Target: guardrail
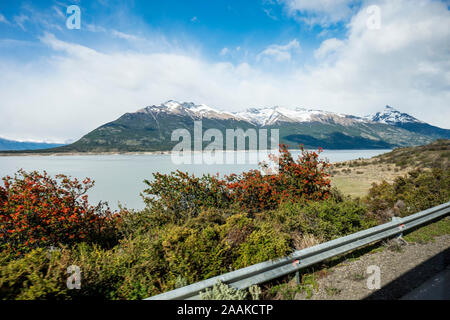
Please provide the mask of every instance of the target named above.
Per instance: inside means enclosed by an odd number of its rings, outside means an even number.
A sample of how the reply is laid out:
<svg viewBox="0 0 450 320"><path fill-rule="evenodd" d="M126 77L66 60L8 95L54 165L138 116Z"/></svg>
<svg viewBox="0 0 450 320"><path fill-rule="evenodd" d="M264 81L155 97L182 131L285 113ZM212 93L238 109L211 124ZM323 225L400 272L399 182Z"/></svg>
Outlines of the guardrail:
<svg viewBox="0 0 450 320"><path fill-rule="evenodd" d="M393 218L392 222L384 224L327 242L294 252L290 255L286 257L260 263L224 274L164 293L145 299L146 300L172 300L199 299L200 292L210 288L219 281L237 289L243 289L281 277L330 258L361 247L383 239L398 235L406 231L427 223L444 216L450 213L450 201L443 204L417 213L403 218Z"/></svg>

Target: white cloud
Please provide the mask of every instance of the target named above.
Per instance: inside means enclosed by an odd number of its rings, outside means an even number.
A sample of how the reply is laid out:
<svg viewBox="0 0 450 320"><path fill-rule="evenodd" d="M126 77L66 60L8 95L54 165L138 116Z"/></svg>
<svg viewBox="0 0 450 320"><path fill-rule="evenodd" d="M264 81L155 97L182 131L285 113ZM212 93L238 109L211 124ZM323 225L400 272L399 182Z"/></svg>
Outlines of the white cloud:
<svg viewBox="0 0 450 320"><path fill-rule="evenodd" d="M343 41L335 38L331 38L324 41L323 41L319 48L314 52L314 56L318 59L323 59L327 57L329 55L337 52L345 45Z"/></svg>
<svg viewBox="0 0 450 320"><path fill-rule="evenodd" d="M271 58L279 62L286 61L290 61L292 56L291 55L292 51L297 51L297 53L300 49L300 45L297 39L294 39L285 45L271 45L264 50L257 56L257 60L261 60L261 59L266 57Z"/></svg>
<svg viewBox="0 0 450 320"><path fill-rule="evenodd" d="M226 47L225 47L220 51L220 55L223 56L224 56L228 54L230 50Z"/></svg>
<svg viewBox="0 0 450 320"><path fill-rule="evenodd" d="M106 33L107 31L107 29L101 26L96 25L92 24L85 23L84 25L87 30L91 32L99 32Z"/></svg>
<svg viewBox="0 0 450 320"><path fill-rule="evenodd" d="M368 15L364 7L352 18L349 27L348 38L343 42L331 39L325 40L315 54L321 56L335 49L334 64L324 64L312 70L310 74L301 76L308 80L310 92L318 92L320 87L331 97L335 96L336 102L346 106L347 111L361 114L374 111L384 104L390 104L430 122L449 128L450 110L447 105L450 100L450 53L448 49L448 39L450 39L450 13L444 3L435 1L410 1L402 0L392 1L385 0L377 2L381 13L381 28L373 31L367 27Z"/></svg>
<svg viewBox="0 0 450 320"><path fill-rule="evenodd" d="M5 17L4 15L0 13L0 23L4 23L9 24L9 22Z"/></svg>
<svg viewBox="0 0 450 320"><path fill-rule="evenodd" d="M143 41L144 39L134 35L129 34L115 30L112 30L111 33L113 36L130 41Z"/></svg>
<svg viewBox="0 0 450 320"><path fill-rule="evenodd" d="M26 29L24 25L25 22L29 20L29 17L25 15L22 14L18 16L14 16L14 18L13 18L17 26L18 26L24 31L26 31Z"/></svg>
<svg viewBox="0 0 450 320"><path fill-rule="evenodd" d="M276 17L273 13L272 15L272 11L271 9L263 8L263 10L267 16L271 19L276 21L278 20L277 15Z"/></svg>
<svg viewBox="0 0 450 320"><path fill-rule="evenodd" d="M349 19L352 15L353 11L351 6L362 1L360 0L288 0L279 0L280 3L284 4L288 14L296 17L300 20L310 24L314 24L329 25L340 21Z"/></svg>
<svg viewBox="0 0 450 320"><path fill-rule="evenodd" d="M4 38L6 39L0 39L0 47L9 48L15 48L27 46L30 47L36 47L36 43L31 41L20 40L14 39L10 39Z"/></svg>
<svg viewBox="0 0 450 320"><path fill-rule="evenodd" d="M58 6L55 5L53 6L52 7L56 15L60 18L65 20L66 18L66 16Z"/></svg>
<svg viewBox="0 0 450 320"><path fill-rule="evenodd" d="M210 62L197 52L184 51L176 52L165 47L159 51L110 50L106 52L61 40L49 33L42 36L41 41L55 51L54 56L22 63L0 60L0 96L2 100L0 107L0 119L3 119L0 135L8 138L59 140L75 139L105 123L147 105L160 103L169 99L197 102L232 111L236 111L251 107L277 105L292 107L301 106L359 115L370 113L388 104L430 123L449 128L450 110L450 54L447 46L450 35L450 14L445 4L436 1L414 0L383 1L377 2L381 10L381 28L373 31L367 28L367 14L364 7L349 21L347 37L341 40L327 38L316 51L317 65L293 67L286 71L268 71L254 61L237 64L226 62ZM262 57L285 62L290 58L284 53L299 49L298 41L291 41L288 45L271 45Z"/></svg>

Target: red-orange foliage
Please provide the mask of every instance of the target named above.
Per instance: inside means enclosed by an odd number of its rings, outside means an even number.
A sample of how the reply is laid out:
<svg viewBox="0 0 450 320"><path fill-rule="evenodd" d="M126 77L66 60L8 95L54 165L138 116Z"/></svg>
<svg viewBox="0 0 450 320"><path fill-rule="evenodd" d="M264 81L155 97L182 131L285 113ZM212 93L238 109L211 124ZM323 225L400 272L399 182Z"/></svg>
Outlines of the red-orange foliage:
<svg viewBox="0 0 450 320"><path fill-rule="evenodd" d="M53 180L46 172L42 174L35 172L28 173L21 170L13 177L8 176L2 179L5 187L0 186L0 238L3 248L19 254L26 252L34 248L62 244L71 244L82 241L93 241L97 242L101 239L105 239L105 232L109 227L111 214L105 204L100 203L96 206L89 205L86 193L93 185L92 181L88 178L81 182L76 179L72 180L63 175L57 175Z"/></svg>
<svg viewBox="0 0 450 320"><path fill-rule="evenodd" d="M227 186L236 201L241 204L242 209L251 212L259 211L276 208L282 201L296 201L301 199L310 200L320 200L328 198L330 187L330 181L325 169L330 165L326 162L318 158L323 149L321 149L317 152L304 150L303 146L301 146L301 153L296 162L293 158L286 145L280 145L280 157L271 159L276 163L278 160L279 169L277 174L268 175L264 175L258 170L251 170L240 175L231 175L226 177L228 182Z"/></svg>
<svg viewBox="0 0 450 320"><path fill-rule="evenodd" d="M321 200L329 197L330 183L326 169L330 165L325 161L319 159L320 152L306 151L301 147L302 154L295 161L285 145L280 145L280 154L279 159L272 158L272 161L279 162L279 169L277 174L265 175L258 170L250 170L239 175L233 174L221 179L217 176L203 175L200 179L179 171L168 174L154 173L154 182L145 181L149 188L143 192L152 196L146 198L146 202L152 206L170 210L176 219L181 218L185 212L196 214L201 207L210 207L225 208L232 204L238 204L242 210L249 212L256 212L275 208L283 201L296 201L300 199L311 200Z"/></svg>

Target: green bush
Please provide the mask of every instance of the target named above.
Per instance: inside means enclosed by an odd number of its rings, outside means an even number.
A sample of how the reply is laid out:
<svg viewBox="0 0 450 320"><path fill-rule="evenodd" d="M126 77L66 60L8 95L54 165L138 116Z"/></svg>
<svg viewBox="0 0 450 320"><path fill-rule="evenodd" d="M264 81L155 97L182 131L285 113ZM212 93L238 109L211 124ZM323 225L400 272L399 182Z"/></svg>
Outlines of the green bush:
<svg viewBox="0 0 450 320"><path fill-rule="evenodd" d="M437 168L426 171L419 169L410 172L405 176L399 177L391 184L384 181L378 184L374 184L370 190L366 200L369 206L369 210L375 215L382 216L391 211L397 215L404 216L412 214L446 202L450 200L450 171ZM400 199L404 204L401 209L395 206Z"/></svg>
<svg viewBox="0 0 450 320"><path fill-rule="evenodd" d="M211 288L204 291L200 293L200 300L244 300L249 298L250 296L252 300L259 300L261 294L261 290L257 285L252 286L246 290L245 289L241 290L233 288L219 281Z"/></svg>
<svg viewBox="0 0 450 320"><path fill-rule="evenodd" d="M155 211L161 222L167 221L178 224L197 216L205 208L216 208L223 209L231 206L238 207L245 212L254 213L276 208L284 201L297 201L303 198L318 201L329 197L330 185L327 170L330 164L319 157L320 152L306 151L301 146L301 155L295 160L285 145L280 145L280 157L271 156L270 160L278 165L279 170L270 174L263 174L264 171L269 170L268 164L261 163L261 170L251 170L238 175L232 174L221 179L217 176L205 175L198 177L178 170L169 174L154 173L154 181L144 180L148 187L144 192L143 198L149 209Z"/></svg>
<svg viewBox="0 0 450 320"><path fill-rule="evenodd" d="M65 285L67 276L64 274L65 266L64 261L60 259L59 254L50 254L46 249L36 249L21 257L13 260L5 249L0 255L0 298L6 300L37 300L50 299L54 300L61 299L70 299L69 291Z"/></svg>
<svg viewBox="0 0 450 320"><path fill-rule="evenodd" d="M366 213L366 207L357 201L349 200L341 202L336 202L332 200L327 201L317 202L308 202L303 208L302 213L309 222L307 225L307 232L326 240L329 240L369 228L375 225L375 221L369 218Z"/></svg>
<svg viewBox="0 0 450 320"><path fill-rule="evenodd" d="M220 233L220 226L216 225L211 225L194 228L190 228L183 226L173 226L167 229L166 234L162 243L164 256L168 264L168 275L175 280L177 276L181 276L187 279L188 283L190 283L208 278L222 273L227 271L224 261L226 257L225 251L227 250L226 246L221 242Z"/></svg>
<svg viewBox="0 0 450 320"><path fill-rule="evenodd" d="M216 176L212 176L208 174L198 177L177 170L168 175L157 173L153 173L154 181L150 182L147 180L144 181L148 188L144 190L143 198L148 207L154 209L165 218L173 223L181 223L192 217L197 216L203 207L227 208L231 202L226 186L225 181L221 180Z"/></svg>
<svg viewBox="0 0 450 320"><path fill-rule="evenodd" d="M289 235L273 228L273 226L268 223L264 223L259 226L249 235L248 240L242 243L238 250L238 256L233 266L237 269L265 261L285 256L292 251L291 241L290 240Z"/></svg>
<svg viewBox="0 0 450 320"><path fill-rule="evenodd" d="M200 293L200 299L203 300L245 300L249 293L245 290L241 290L235 289L226 285L219 281L219 282L215 284L212 288L206 290Z"/></svg>
<svg viewBox="0 0 450 320"><path fill-rule="evenodd" d="M292 252L294 247L303 247L336 238L368 228L384 220L380 218L384 212L395 209L400 215L407 215L445 202L450 200L450 172L440 169L424 171L417 170L391 184L384 182L373 186L367 198L363 200L349 199L333 188L327 192L327 200L315 201L305 198L281 201L274 209L255 212L245 212L232 205L223 205L221 195L205 194L199 203L187 203L188 199L181 199L171 209L159 202L141 211L124 210L114 219L116 245L109 247L87 241L79 243L59 244L58 250L52 253L43 248L33 250L18 257L15 253L5 250L0 253L0 299L141 299L188 284L260 262L285 256ZM69 290L65 284L68 277L67 268L71 265L77 265L81 271L81 289ZM192 181L194 193L211 187L206 180ZM185 204L187 211L179 211ZM169 188L170 183L166 180L165 187ZM212 201L211 205L204 206L208 201ZM159 192L163 193L167 190L162 188ZM0 188L0 201L3 196Z"/></svg>
<svg viewBox="0 0 450 320"><path fill-rule="evenodd" d="M374 226L376 222L368 215L366 206L358 200L340 198L340 194L336 194L338 198L316 202L292 203L286 203L277 210L269 213L267 218L274 224L279 225L285 233L290 233L295 232L303 235L307 234L311 234L320 239L328 240L356 232Z"/></svg>

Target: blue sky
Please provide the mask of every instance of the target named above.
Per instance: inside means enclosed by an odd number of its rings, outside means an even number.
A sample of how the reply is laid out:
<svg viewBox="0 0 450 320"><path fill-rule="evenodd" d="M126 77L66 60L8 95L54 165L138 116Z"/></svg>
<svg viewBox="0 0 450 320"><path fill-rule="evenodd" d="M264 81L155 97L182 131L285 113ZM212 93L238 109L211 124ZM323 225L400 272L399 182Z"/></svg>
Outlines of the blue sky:
<svg viewBox="0 0 450 320"><path fill-rule="evenodd" d="M123 49L131 45L125 41L120 42L113 34L99 30L114 30L126 34L150 38L156 34L162 35L173 45L177 45L181 51L184 47L194 47L201 51L210 60L224 60L223 48L230 53L225 58L235 63L253 58L271 44L287 44L293 39L301 39L301 50L296 51L296 62L300 64L310 62L313 52L323 40L323 32L338 38L345 37L345 21L339 21L331 26L313 25L301 23L288 14L285 8L276 2L268 1L207 0L121 1L79 1L67 2L40 0L42 1L9 1L0 3L0 12L9 23L0 25L0 39L12 39L32 42L36 45L32 51L12 46L4 49L3 55L23 55L27 58L38 58L37 53L49 54L50 49L40 42L39 38L46 31L54 33L61 40L70 41L104 50L118 46ZM82 28L76 31L65 28L66 8L71 4L77 4L82 10ZM147 46L133 49L150 50Z"/></svg>
<svg viewBox="0 0 450 320"><path fill-rule="evenodd" d="M3 75L0 81L0 116L8 122L0 130L0 137L23 140L58 141L74 140L101 124L150 104L158 104L170 99L205 103L220 109L236 111L251 107L278 105L289 107L305 107L361 115L372 113L388 104L428 122L448 128L450 87L450 18L448 2L435 0L399 0L394 2L385 0L263 0L253 1L219 0L109 1L105 0L79 1L19 1L0 1L0 71ZM67 7L74 4L81 8L81 30L66 29ZM378 9L378 25L369 25L375 15L368 7Z"/></svg>

